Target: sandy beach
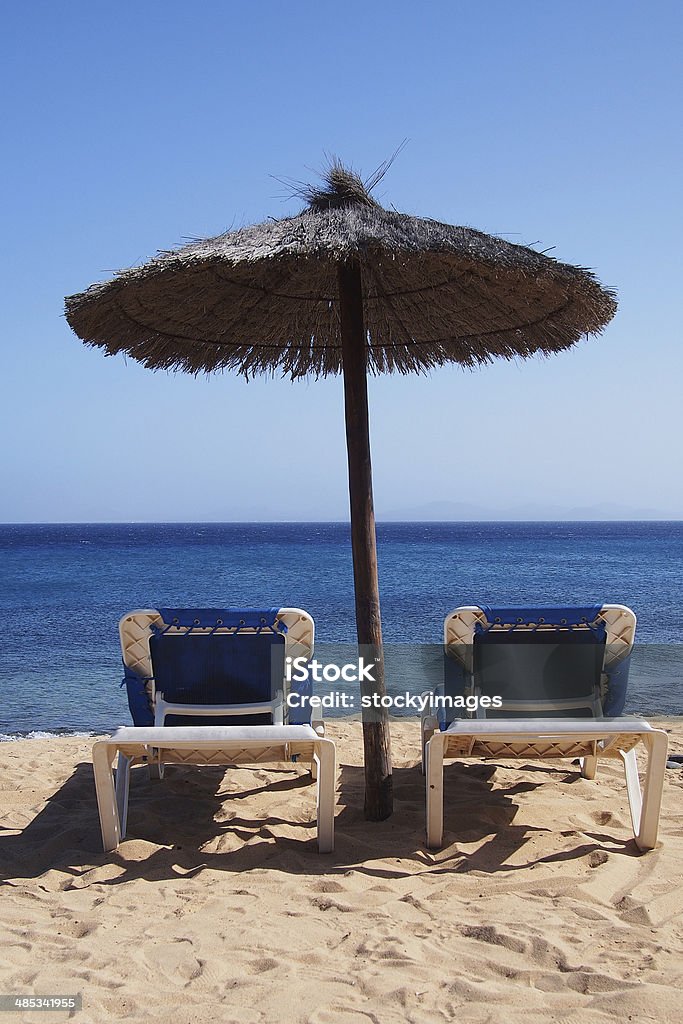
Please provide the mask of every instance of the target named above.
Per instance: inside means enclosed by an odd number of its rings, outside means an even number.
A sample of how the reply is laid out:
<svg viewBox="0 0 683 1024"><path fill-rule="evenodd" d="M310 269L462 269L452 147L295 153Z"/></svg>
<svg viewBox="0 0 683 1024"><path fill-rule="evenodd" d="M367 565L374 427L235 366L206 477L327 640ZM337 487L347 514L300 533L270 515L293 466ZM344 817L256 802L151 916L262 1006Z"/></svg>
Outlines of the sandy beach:
<svg viewBox="0 0 683 1024"><path fill-rule="evenodd" d="M119 1020L257 1024L280 1020L316 1024L401 1021L520 1022L678 1021L683 970L683 828L680 821L683 772L667 771L659 849L639 856L632 839L620 765L605 762L595 783L582 780L570 762L540 765L484 762L446 766L445 848L434 854L423 846L423 783L418 764L418 725L411 721L392 726L396 812L388 822L370 825L363 818L360 724L332 721L327 731L338 743L338 793L335 854L320 857L315 842L313 790L304 768L284 765L269 769L175 768L162 783L149 783L144 767L133 772L128 836L115 854L102 855L90 760L91 738L32 740L1 743L2 993L83 994L83 1009L72 1017L81 1023ZM683 719L667 722L673 751L683 751ZM41 1012L43 1024L66 1019L67 1013ZM37 1020L35 1012L11 1018Z"/></svg>

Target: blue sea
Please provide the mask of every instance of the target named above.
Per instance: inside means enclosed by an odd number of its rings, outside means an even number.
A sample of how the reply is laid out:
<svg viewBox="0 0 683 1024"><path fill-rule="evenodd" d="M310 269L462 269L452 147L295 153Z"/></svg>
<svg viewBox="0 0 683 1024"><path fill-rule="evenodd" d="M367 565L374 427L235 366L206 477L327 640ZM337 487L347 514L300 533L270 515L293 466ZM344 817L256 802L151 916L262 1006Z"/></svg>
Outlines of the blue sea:
<svg viewBox="0 0 683 1024"><path fill-rule="evenodd" d="M291 524L186 524L0 525L0 678L2 689L0 736L101 731L129 722L118 644L117 622L124 613L135 608L173 606L299 606L315 618L318 643L350 642L355 636L350 530L347 524ZM637 613L640 660L634 659L627 712L680 716L683 710L683 631L683 522L549 523L395 523L378 525L378 545L384 638L389 643L440 644L444 614L460 604L512 605L624 603Z"/></svg>

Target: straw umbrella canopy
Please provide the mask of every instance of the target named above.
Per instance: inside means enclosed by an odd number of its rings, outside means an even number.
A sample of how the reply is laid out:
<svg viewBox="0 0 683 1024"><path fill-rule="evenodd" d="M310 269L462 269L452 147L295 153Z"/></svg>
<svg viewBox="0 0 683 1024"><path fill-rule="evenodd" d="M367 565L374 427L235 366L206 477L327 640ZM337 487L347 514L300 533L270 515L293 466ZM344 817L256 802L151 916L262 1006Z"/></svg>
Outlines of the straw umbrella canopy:
<svg viewBox="0 0 683 1024"><path fill-rule="evenodd" d="M499 356L507 359L563 351L585 336L599 333L616 312L615 297L586 269L567 265L537 251L467 227L454 226L385 209L370 194L385 168L366 181L334 161L320 188L303 186L299 193L306 205L300 214L232 231L173 250L66 299L66 317L73 330L88 345L100 347L108 356L123 352L149 368L199 373L232 370L249 377L263 371L293 378L343 374L357 632L358 642L373 651L377 661L375 693L385 695L367 401L367 374L423 372L450 362L474 368ZM391 762L388 722L386 711L365 716L363 723L366 784L365 808L368 819L381 821L392 811Z"/></svg>

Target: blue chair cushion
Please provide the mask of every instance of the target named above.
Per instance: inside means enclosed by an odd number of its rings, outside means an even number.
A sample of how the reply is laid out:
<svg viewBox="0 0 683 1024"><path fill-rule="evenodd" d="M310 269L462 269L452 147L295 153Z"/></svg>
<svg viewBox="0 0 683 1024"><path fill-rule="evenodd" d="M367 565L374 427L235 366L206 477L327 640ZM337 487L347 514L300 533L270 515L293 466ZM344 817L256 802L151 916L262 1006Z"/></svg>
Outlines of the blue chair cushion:
<svg viewBox="0 0 683 1024"><path fill-rule="evenodd" d="M285 637L280 633L266 631L258 633L210 634L160 632L150 636L150 653L156 690L169 702L195 704L255 703L271 700L275 692L283 687ZM211 724L272 724L272 714L211 716ZM195 716L167 715L167 725L197 725L203 721Z"/></svg>

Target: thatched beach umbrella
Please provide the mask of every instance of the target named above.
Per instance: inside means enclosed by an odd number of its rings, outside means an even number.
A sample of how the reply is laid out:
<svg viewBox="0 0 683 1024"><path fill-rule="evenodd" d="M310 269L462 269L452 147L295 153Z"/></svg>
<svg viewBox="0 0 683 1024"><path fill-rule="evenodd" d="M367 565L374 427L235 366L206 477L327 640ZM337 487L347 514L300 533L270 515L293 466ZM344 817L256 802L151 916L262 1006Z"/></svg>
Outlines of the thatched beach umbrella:
<svg viewBox="0 0 683 1024"><path fill-rule="evenodd" d="M122 351L151 369L182 370L193 374L228 369L249 376L263 371L297 377L343 373L344 384L357 635L379 657L376 692L384 695L382 646L368 422L367 373L424 371L451 362L473 367L499 357L509 358L562 351L586 335L599 333L616 311L615 299L587 270L567 265L535 251L465 227L456 227L383 209L370 193L380 175L366 182L334 162L321 189L303 189L306 207L300 214L233 231L168 252L66 300L67 321L80 338L111 356ZM375 821L387 817L392 811L390 739L386 712L363 719L367 817Z"/></svg>

